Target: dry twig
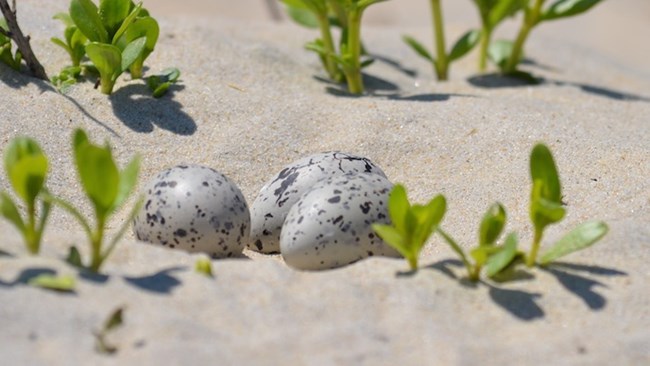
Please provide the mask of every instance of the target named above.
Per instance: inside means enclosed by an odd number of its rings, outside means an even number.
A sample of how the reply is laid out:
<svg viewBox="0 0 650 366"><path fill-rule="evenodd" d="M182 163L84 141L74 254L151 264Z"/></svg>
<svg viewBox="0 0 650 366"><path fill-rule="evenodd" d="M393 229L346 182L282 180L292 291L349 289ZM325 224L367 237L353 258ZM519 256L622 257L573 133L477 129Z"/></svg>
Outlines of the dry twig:
<svg viewBox="0 0 650 366"><path fill-rule="evenodd" d="M18 49L21 53L29 69L33 76L44 80L48 80L47 74L31 49L29 36L24 36L18 24L16 16L16 7L15 0L12 1L13 9L8 4L7 0L0 0L0 8L10 30L6 31L0 28L0 33L13 40L16 44Z"/></svg>

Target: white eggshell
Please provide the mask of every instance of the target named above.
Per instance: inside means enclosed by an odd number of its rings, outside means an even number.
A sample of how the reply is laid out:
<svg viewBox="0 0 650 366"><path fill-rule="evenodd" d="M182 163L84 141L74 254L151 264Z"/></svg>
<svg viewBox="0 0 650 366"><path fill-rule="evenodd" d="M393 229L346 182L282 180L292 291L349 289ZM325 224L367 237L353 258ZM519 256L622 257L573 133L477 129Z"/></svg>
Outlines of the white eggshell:
<svg viewBox="0 0 650 366"><path fill-rule="evenodd" d="M375 174L347 174L319 182L302 196L296 204L290 209L281 232L280 247L282 256L288 265L297 269L308 270L317 270L341 267L373 255L396 257L401 257L398 252L383 242L374 232L371 226L374 223L389 223L387 204L392 185L385 177Z"/></svg>
<svg viewBox="0 0 650 366"><path fill-rule="evenodd" d="M248 245L249 249L265 253L275 253L280 251L279 240L282 226L291 206L308 190L319 181L348 173L363 173L376 174L385 178L384 172L367 158L340 152L327 152L313 155L300 159L285 167L272 179L263 186L251 207L251 237Z"/></svg>
<svg viewBox="0 0 650 366"><path fill-rule="evenodd" d="M204 252L215 258L231 257L240 255L249 238L250 214L244 197L238 187L222 174L210 168L196 165L180 165L159 173L144 187L145 203L134 220L134 230L136 237L140 240L190 252Z"/></svg>

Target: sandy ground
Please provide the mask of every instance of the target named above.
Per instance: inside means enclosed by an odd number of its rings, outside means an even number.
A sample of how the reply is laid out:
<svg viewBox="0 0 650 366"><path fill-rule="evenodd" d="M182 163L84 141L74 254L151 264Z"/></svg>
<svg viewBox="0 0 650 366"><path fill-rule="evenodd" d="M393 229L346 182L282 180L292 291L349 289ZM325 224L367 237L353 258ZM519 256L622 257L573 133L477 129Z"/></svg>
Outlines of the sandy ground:
<svg viewBox="0 0 650 366"><path fill-rule="evenodd" d="M69 148L72 130L81 125L95 141L109 140L121 164L138 152L142 157L142 182L165 168L181 163L207 164L237 182L250 205L263 184L286 164L316 151L341 150L366 156L379 165L393 182L403 182L416 202L443 192L450 203L443 225L468 249L475 240L480 216L492 201L502 201L509 213L508 230L517 231L524 246L532 239L528 218L528 155L535 141L545 141L552 149L559 167L568 214L564 222L549 229L546 244L587 219L604 219L612 229L602 242L548 270L532 270L521 281L468 285L450 250L436 237L424 250L421 271L411 277L398 274L407 267L403 261L374 258L338 270L314 273L289 270L278 256L247 255L253 259L213 261L216 277L208 280L191 271L196 256L145 245L127 235L99 277L80 274L60 261L72 243L84 248L82 231L62 210L54 211L41 256L27 257L16 230L0 221L0 264L0 352L9 364L167 364L188 363L254 364L548 364L644 364L650 362L650 300L648 264L650 239L650 70L644 34L650 34L649 7L644 0L609 1L582 18L543 26L532 34L526 53L535 63L524 67L546 81L538 86L514 86L498 78L476 76L474 53L453 66L450 82L436 84L429 65L416 57L399 39L406 32L426 41L431 38L425 1L391 1L369 10L364 32L365 45L379 60L367 70L368 96L352 98L324 81L317 58L301 47L317 35L286 21L274 21L262 1L184 1L182 6L163 0L146 4L159 18L162 30L159 44L147 63L152 73L174 65L182 71L182 80L167 97L154 101L141 81L119 80L115 94L107 98L84 82L62 96L46 84L0 66L0 144L3 148L12 137L27 134L38 140L52 161L48 188L88 210L75 175ZM20 1L19 18L50 75L66 64L66 55L47 40L62 29L50 16L67 8L67 1ZM93 333L110 311L121 304L127 306L125 326L110 337L120 351L110 358L93 352ZM23 286L34 274L55 271L78 276L77 292L71 296ZM465 2L448 2L449 38L477 24L473 10ZM111 224L112 231L123 221L127 212L119 212ZM517 26L513 23L503 26L504 35ZM0 176L0 188L9 188L4 175Z"/></svg>

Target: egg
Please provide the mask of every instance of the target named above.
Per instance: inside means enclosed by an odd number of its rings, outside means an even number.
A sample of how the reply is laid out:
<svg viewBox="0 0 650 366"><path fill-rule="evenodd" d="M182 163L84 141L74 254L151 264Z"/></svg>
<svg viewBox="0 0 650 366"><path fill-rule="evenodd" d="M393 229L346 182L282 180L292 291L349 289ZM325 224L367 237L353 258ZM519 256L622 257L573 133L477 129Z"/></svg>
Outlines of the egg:
<svg viewBox="0 0 650 366"><path fill-rule="evenodd" d="M137 239L169 248L184 250L190 252L203 252L214 258L232 257L240 255L249 238L250 216L247 204L239 188L224 175L211 168L197 165L180 165L157 174L144 188L144 205L135 218L133 227Z"/></svg>
<svg viewBox="0 0 650 366"><path fill-rule="evenodd" d="M341 152L326 152L305 157L285 166L280 172L264 185L251 206L251 236L248 248L263 253L277 253L280 249L279 240L282 226L291 206L308 190L315 184L321 180L349 173L361 173L376 174L385 178L384 172L367 158Z"/></svg>
<svg viewBox="0 0 650 366"><path fill-rule="evenodd" d="M352 173L328 179L320 182L307 191L289 211L281 231L280 248L282 256L287 264L294 268L304 270L319 270L341 267L371 256L401 257L397 251L382 241L374 232L371 225L375 223L389 224L387 201L393 185L383 176L376 174L358 174Z"/></svg>

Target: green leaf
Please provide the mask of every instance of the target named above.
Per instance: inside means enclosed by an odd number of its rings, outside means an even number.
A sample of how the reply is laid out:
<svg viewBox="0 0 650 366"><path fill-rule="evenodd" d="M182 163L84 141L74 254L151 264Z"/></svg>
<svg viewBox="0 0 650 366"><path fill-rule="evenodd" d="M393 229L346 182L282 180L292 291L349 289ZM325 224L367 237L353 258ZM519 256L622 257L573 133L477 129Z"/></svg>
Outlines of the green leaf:
<svg viewBox="0 0 650 366"><path fill-rule="evenodd" d="M119 178L119 173L112 156L110 148L97 146L90 143L85 133L80 129L76 129L74 136L74 144L75 160L82 185L88 197L94 205L98 216L104 217L111 212L116 198L118 194Z"/></svg>
<svg viewBox="0 0 650 366"><path fill-rule="evenodd" d="M210 259L208 258L202 257L198 259L197 259L195 263L195 271L208 277L213 277L212 265Z"/></svg>
<svg viewBox="0 0 650 366"><path fill-rule="evenodd" d="M540 20L543 21L559 19L578 15L589 10L594 6L601 2L601 0L558 0L545 11L543 13Z"/></svg>
<svg viewBox="0 0 650 366"><path fill-rule="evenodd" d="M124 202L131 193L136 184L138 178L140 158L136 156L131 161L126 167L120 174L118 193L115 199L114 203L113 210L117 210Z"/></svg>
<svg viewBox="0 0 650 366"><path fill-rule="evenodd" d="M527 0L500 0L495 3L492 7L490 11L488 16L489 24L490 28L495 28L499 24L507 17L512 16L522 9L526 7L529 1Z"/></svg>
<svg viewBox="0 0 650 366"><path fill-rule="evenodd" d="M54 37L50 38L50 40L54 44L59 46L65 50L69 53L71 50L66 43L62 40L58 38Z"/></svg>
<svg viewBox="0 0 650 366"><path fill-rule="evenodd" d="M456 60L461 58L474 48L477 43L479 42L481 33L480 30L470 30L461 37L454 45L449 55L449 62Z"/></svg>
<svg viewBox="0 0 650 366"><path fill-rule="evenodd" d="M116 45L122 36L128 29L136 19L140 12L142 8L142 3L140 3L133 8L131 12L122 23L119 28L115 33L112 38L112 44Z"/></svg>
<svg viewBox="0 0 650 366"><path fill-rule="evenodd" d="M74 22L68 13L65 13L61 12L56 14L53 17L53 19L60 20L66 27L67 28L74 26L75 24Z"/></svg>
<svg viewBox="0 0 650 366"><path fill-rule="evenodd" d="M567 255L573 252L589 247L602 238L608 231L608 226L603 221L592 221L581 224L563 237L558 241L548 250L541 256L540 264L545 265L559 258Z"/></svg>
<svg viewBox="0 0 650 366"><path fill-rule="evenodd" d="M106 78L115 81L121 72L122 59L122 55L118 47L109 44L105 44L94 42L92 42L86 46L86 53L88 57L96 67L103 79Z"/></svg>
<svg viewBox="0 0 650 366"><path fill-rule="evenodd" d="M481 267L482 266L486 263L488 256L488 252L491 248L483 246L483 247L480 246L475 248L470 251L470 255L474 260L477 266Z"/></svg>
<svg viewBox="0 0 650 366"><path fill-rule="evenodd" d="M499 203L494 203L488 210L483 217L479 231L479 246L486 246L493 245L500 235L505 225L506 219L506 213L504 207Z"/></svg>
<svg viewBox="0 0 650 366"><path fill-rule="evenodd" d="M121 58L121 72L119 73L126 71L138 58L142 53L145 47L146 43L146 37L140 37L127 45L127 46L122 53Z"/></svg>
<svg viewBox="0 0 650 366"><path fill-rule="evenodd" d="M28 284L32 286L47 289L64 292L73 292L75 288L76 282L74 277L69 275L59 276L54 275L50 274L42 274L29 280Z"/></svg>
<svg viewBox="0 0 650 366"><path fill-rule="evenodd" d="M400 232L394 227L389 225L377 224L373 224L372 228L383 241L396 250L405 257L411 253L408 249L405 244L404 238Z"/></svg>
<svg viewBox="0 0 650 366"><path fill-rule="evenodd" d="M552 202L560 204L561 202L561 190L559 178L553 157L550 151L546 145L539 143L532 149L530 160L530 170L533 183L534 182L540 182L541 190L541 197Z"/></svg>
<svg viewBox="0 0 650 366"><path fill-rule="evenodd" d="M109 38L108 33L99 15L97 6L90 0L71 0L69 12L71 17L75 24L79 29L90 41L104 43L109 43Z"/></svg>
<svg viewBox="0 0 650 366"><path fill-rule="evenodd" d="M76 247L77 246L71 246L68 251L68 255L65 260L68 263L73 266L78 268L82 268L83 266L80 253Z"/></svg>
<svg viewBox="0 0 650 366"><path fill-rule="evenodd" d="M102 329L102 333L106 334L106 333L111 331L123 324L123 315L125 308L123 307L119 307L112 312L106 320L104 324Z"/></svg>
<svg viewBox="0 0 650 366"><path fill-rule="evenodd" d="M318 14L319 10L315 7L310 7L301 1L281 0L285 5L287 14L292 20L298 24L308 28L319 28L319 23Z"/></svg>
<svg viewBox="0 0 650 366"><path fill-rule="evenodd" d="M99 16L110 38L116 33L125 19L129 14L131 0L100 0L99 7Z"/></svg>
<svg viewBox="0 0 650 366"><path fill-rule="evenodd" d="M517 245L518 241L516 233L512 233L507 236L504 244L499 251L489 257L487 261L486 266L487 275L491 277L499 273L511 263L515 258L517 254Z"/></svg>
<svg viewBox="0 0 650 366"><path fill-rule="evenodd" d="M426 206L413 206L412 210L417 218L417 224L412 235L412 239L417 251L419 252L426 242L430 235L434 232L444 216L446 209L446 201L443 195L438 195L428 202Z"/></svg>
<svg viewBox="0 0 650 366"><path fill-rule="evenodd" d="M435 62L435 61L434 57L430 54L424 46L415 39L413 37L407 36L406 35L402 37L403 41L413 49L416 53L430 62Z"/></svg>
<svg viewBox="0 0 650 366"><path fill-rule="evenodd" d="M506 40L496 40L489 45L488 50L488 55L491 61L496 65L502 70L506 67L507 62L511 55L513 50L513 42Z"/></svg>
<svg viewBox="0 0 650 366"><path fill-rule="evenodd" d="M17 137L11 141L5 153L5 168L12 186L16 193L28 204L32 204L44 185L48 168L48 162L39 145L32 139L25 137Z"/></svg>
<svg viewBox="0 0 650 366"><path fill-rule="evenodd" d="M166 93L171 84L176 82L180 76L180 71L176 68L167 68L159 75L154 75L147 78L147 84L152 91L155 98L159 98Z"/></svg>
<svg viewBox="0 0 650 366"><path fill-rule="evenodd" d="M126 39L128 43L132 42L143 36L146 37L145 50L143 54L145 58L153 51L157 42L159 35L159 28L158 23L153 17L145 17L143 18L137 18L125 32Z"/></svg>
<svg viewBox="0 0 650 366"><path fill-rule="evenodd" d="M398 184L393 187L389 196L388 205L389 216L393 225L399 233L404 234L407 232L406 227L406 220L407 214L410 210L410 206L404 186Z"/></svg>
<svg viewBox="0 0 650 366"><path fill-rule="evenodd" d="M20 214L15 204L11 198L4 192L0 192L0 212L5 219L14 224L19 231L24 235L26 231L26 227Z"/></svg>

